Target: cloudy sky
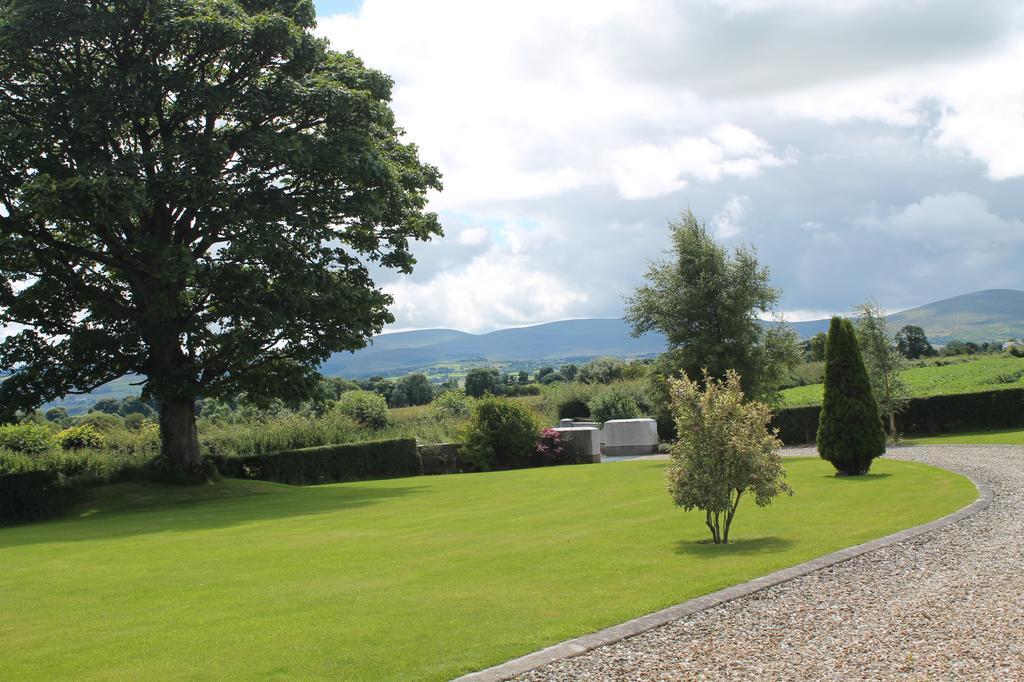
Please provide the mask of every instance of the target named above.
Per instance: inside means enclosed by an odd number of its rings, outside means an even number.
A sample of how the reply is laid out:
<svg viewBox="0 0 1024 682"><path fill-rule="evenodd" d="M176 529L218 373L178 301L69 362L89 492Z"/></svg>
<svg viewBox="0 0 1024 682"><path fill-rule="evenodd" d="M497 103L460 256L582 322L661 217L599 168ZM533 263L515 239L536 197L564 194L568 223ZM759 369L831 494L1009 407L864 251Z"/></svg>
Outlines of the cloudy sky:
<svg viewBox="0 0 1024 682"><path fill-rule="evenodd" d="M413 277L382 276L379 281L395 296L396 328L449 327L476 332L572 317L617 317L623 313L622 297L638 284L649 260L660 256L667 244L667 222L689 206L727 244L753 243L784 295L781 308L795 321L845 311L870 296L892 311L983 288L1024 288L1024 12L1020 3L952 0L690 0L521 0L510 4L471 0L318 0L319 33L395 78L394 110L423 159L440 167L446 189L431 200L446 229L446 238L416 248L419 264Z"/></svg>

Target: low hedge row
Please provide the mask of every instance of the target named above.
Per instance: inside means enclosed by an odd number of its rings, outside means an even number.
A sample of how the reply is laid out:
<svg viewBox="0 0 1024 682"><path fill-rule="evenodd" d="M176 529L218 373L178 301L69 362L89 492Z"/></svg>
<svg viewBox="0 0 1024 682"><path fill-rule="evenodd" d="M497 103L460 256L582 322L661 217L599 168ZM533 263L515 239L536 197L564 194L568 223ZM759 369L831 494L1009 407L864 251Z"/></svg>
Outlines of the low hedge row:
<svg viewBox="0 0 1024 682"><path fill-rule="evenodd" d="M415 439L393 439L380 441L330 445L246 456L233 456L217 455L209 458L223 477L261 480L296 485L414 476L423 473Z"/></svg>
<svg viewBox="0 0 1024 682"><path fill-rule="evenodd" d="M1004 390L914 398L910 400L904 410L896 415L897 427L901 434L912 436L922 436L971 431L978 431L1024 427L1024 389L1008 389ZM772 426L779 429L779 438L787 445L813 443L816 436L820 405L780 409L773 414Z"/></svg>
<svg viewBox="0 0 1024 682"><path fill-rule="evenodd" d="M74 491L65 485L60 475L55 471L37 470L0 475L0 525L36 520L50 517L64 510L71 500Z"/></svg>

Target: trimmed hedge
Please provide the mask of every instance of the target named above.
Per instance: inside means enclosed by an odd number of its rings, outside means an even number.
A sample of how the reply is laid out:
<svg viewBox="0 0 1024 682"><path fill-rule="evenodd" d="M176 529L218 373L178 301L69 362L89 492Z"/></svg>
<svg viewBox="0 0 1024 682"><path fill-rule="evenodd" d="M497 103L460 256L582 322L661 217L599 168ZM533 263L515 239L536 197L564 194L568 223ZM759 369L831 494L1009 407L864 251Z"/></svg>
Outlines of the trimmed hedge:
<svg viewBox="0 0 1024 682"><path fill-rule="evenodd" d="M443 443L441 444L431 444L418 446L418 450L422 465L422 474L427 475L449 474L461 472L460 445L456 443Z"/></svg>
<svg viewBox="0 0 1024 682"><path fill-rule="evenodd" d="M0 525L36 520L50 517L64 510L72 498L72 491L63 485L59 474L53 471L38 470L0 475Z"/></svg>
<svg viewBox="0 0 1024 682"><path fill-rule="evenodd" d="M896 415L897 427L902 434L910 436L923 436L962 432L1018 428L1024 426L1024 389L1008 389L995 391L935 396L910 399L905 409ZM779 438L788 445L813 443L817 429L820 405L780 409L772 415L772 425L780 431Z"/></svg>
<svg viewBox="0 0 1024 682"><path fill-rule="evenodd" d="M415 439L406 438L356 443L329 445L240 457L219 455L209 457L223 477L261 480L296 485L302 485L422 475L422 466Z"/></svg>

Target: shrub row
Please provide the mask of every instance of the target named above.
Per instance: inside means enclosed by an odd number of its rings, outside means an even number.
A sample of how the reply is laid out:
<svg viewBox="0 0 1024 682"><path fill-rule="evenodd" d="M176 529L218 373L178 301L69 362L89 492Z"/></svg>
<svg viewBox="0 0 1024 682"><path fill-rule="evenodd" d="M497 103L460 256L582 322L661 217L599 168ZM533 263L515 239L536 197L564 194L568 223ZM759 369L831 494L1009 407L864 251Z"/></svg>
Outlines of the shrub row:
<svg viewBox="0 0 1024 682"><path fill-rule="evenodd" d="M233 478L251 479L299 485L399 477L421 475L422 467L415 439L394 439L379 441L322 446L246 456L231 456L217 455L210 457L222 476Z"/></svg>
<svg viewBox="0 0 1024 682"><path fill-rule="evenodd" d="M0 475L0 525L42 519L57 514L65 508L70 500L73 491L65 487L59 474L53 471L35 470Z"/></svg>
<svg viewBox="0 0 1024 682"><path fill-rule="evenodd" d="M951 433L1024 427L1024 388L993 391L914 398L909 401L905 409L897 415L897 427L902 434L910 436L921 436ZM813 443L816 435L820 405L780 409L773 414L772 425L780 431L779 437L786 445Z"/></svg>

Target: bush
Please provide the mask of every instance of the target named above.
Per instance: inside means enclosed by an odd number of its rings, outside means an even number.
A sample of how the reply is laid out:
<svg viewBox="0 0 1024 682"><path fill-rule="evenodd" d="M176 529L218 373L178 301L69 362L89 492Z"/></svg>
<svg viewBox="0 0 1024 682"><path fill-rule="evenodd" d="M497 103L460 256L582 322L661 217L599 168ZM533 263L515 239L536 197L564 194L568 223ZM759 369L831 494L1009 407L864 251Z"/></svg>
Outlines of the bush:
<svg viewBox="0 0 1024 682"><path fill-rule="evenodd" d="M433 475L457 473L460 469L461 458L459 445L452 443L442 443L438 444L418 445L423 475Z"/></svg>
<svg viewBox="0 0 1024 682"><path fill-rule="evenodd" d="M542 392L540 386L533 384L530 385L514 384L503 387L503 395L511 397L539 396Z"/></svg>
<svg viewBox="0 0 1024 682"><path fill-rule="evenodd" d="M817 443L819 455L833 465L839 474L862 475L868 473L872 460L885 452L886 438L879 415L878 405L872 392L871 384L859 349L854 329L850 321L839 317L832 317L826 344L826 360L823 404L820 415Z"/></svg>
<svg viewBox="0 0 1024 682"><path fill-rule="evenodd" d="M43 470L33 470L0 475L0 525L40 519L55 515L64 509L70 501L72 491L64 486L59 475L55 472Z"/></svg>
<svg viewBox="0 0 1024 682"><path fill-rule="evenodd" d="M577 398L571 398L560 403L557 407L557 415L559 420L564 419L576 419L581 420L590 418L590 410L587 402Z"/></svg>
<svg viewBox="0 0 1024 682"><path fill-rule="evenodd" d="M147 421L146 416L140 412L132 412L124 416L124 427L133 431L137 431L141 429Z"/></svg>
<svg viewBox="0 0 1024 682"><path fill-rule="evenodd" d="M541 430L535 449L539 461L541 465L553 465L570 463L572 459L563 443L560 433L553 428L546 428Z"/></svg>
<svg viewBox="0 0 1024 682"><path fill-rule="evenodd" d="M394 407L415 406L429 404L434 396L432 385L425 375L418 373L408 375L401 378L396 382L389 401L390 405Z"/></svg>
<svg viewBox="0 0 1024 682"><path fill-rule="evenodd" d="M431 404L435 412L444 417L460 417L468 415L472 409L473 399L468 396L462 391L447 391L440 394Z"/></svg>
<svg viewBox="0 0 1024 682"><path fill-rule="evenodd" d="M538 427L532 413L524 406L508 398L489 396L479 400L475 406L472 415L463 432L462 458L465 463L479 470L514 468L530 466L538 463L534 448L537 438Z"/></svg>
<svg viewBox="0 0 1024 682"><path fill-rule="evenodd" d="M793 493L784 480L785 474L779 452L782 443L767 429L770 414L767 405L745 401L738 375L730 369L723 382L704 375L705 390L684 375L679 379L668 379L671 408L676 418L679 437L671 452L671 461L666 470L669 492L676 505L688 510L699 509L705 512L705 520L715 544L728 542L731 524L742 495L750 492L758 506L764 506L781 493Z"/></svg>
<svg viewBox="0 0 1024 682"><path fill-rule="evenodd" d="M606 392L599 394L589 401L588 408L591 418L596 421L601 422L618 419L631 419L641 416L640 408L634 395L624 390L618 388L614 388Z"/></svg>
<svg viewBox="0 0 1024 682"><path fill-rule="evenodd" d="M626 368L626 363L618 358L610 357L601 357L593 360L580 368L576 377L579 382L586 384L608 384L623 378Z"/></svg>
<svg viewBox="0 0 1024 682"><path fill-rule="evenodd" d="M86 414L76 418L75 423L76 426L88 425L93 427L98 431L102 433L106 433L124 428L124 422L122 418L115 414L111 414L97 411Z"/></svg>
<svg viewBox="0 0 1024 682"><path fill-rule="evenodd" d="M251 479L298 485L390 478L421 475L422 469L415 439L395 439L389 440L323 446L241 457L217 455L210 458L223 477Z"/></svg>
<svg viewBox="0 0 1024 682"><path fill-rule="evenodd" d="M351 417L358 423L369 428L378 429L386 428L390 422L387 401L377 393L362 390L343 393L335 405L335 409L342 414Z"/></svg>
<svg viewBox="0 0 1024 682"><path fill-rule="evenodd" d="M50 427L29 423L0 426L0 448L27 455L40 455L53 449L55 444Z"/></svg>
<svg viewBox="0 0 1024 682"><path fill-rule="evenodd" d="M79 426L71 427L62 431L57 434L56 439L58 443L63 450L76 450L88 448L93 449L98 449L104 446L105 440L100 432L90 424L84 424Z"/></svg>

